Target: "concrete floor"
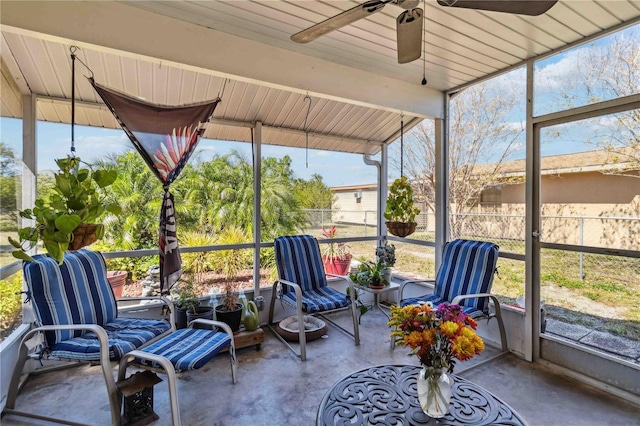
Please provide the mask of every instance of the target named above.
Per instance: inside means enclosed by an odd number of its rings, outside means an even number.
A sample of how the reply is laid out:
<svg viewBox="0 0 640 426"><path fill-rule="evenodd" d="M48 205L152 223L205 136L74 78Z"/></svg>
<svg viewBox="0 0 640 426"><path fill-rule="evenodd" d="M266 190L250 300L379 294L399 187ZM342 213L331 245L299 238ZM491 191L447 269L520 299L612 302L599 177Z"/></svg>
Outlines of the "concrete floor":
<svg viewBox="0 0 640 426"><path fill-rule="evenodd" d="M361 346L355 347L351 339L330 325L328 337L309 343L307 349L307 362L301 362L266 329L263 347L258 353L254 347L238 350L238 384L232 385L228 355L221 354L200 370L180 374L178 387L183 425L269 425L314 425L319 403L332 384L353 371L370 366L388 364L416 364L415 357L407 357L408 350L402 347L390 352L386 318L378 311L363 316L361 327ZM462 373L461 376L482 386L507 403L532 425L640 425L640 407L553 372L540 365L526 362L512 355L507 355ZM16 408L42 414L46 413L72 421L107 426L110 422L109 407L99 367L82 366L35 376L28 381L18 399ZM164 381L155 387L155 410L161 418L153 425L169 425L171 421L166 385ZM0 423L4 425L43 425L47 423L6 415ZM456 366L456 372L462 370L499 352L488 348L481 356ZM341 324L349 324L348 312L331 314Z"/></svg>

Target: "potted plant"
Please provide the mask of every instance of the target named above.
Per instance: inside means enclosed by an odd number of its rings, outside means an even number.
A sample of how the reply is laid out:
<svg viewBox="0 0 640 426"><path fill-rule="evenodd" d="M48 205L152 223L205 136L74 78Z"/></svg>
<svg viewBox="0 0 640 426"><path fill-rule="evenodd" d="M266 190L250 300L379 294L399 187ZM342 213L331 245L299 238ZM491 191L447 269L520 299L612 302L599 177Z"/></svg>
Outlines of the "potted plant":
<svg viewBox="0 0 640 426"><path fill-rule="evenodd" d="M378 261L384 265L383 274L384 279L388 282L391 282L392 274L391 269L395 264L396 260L395 251L395 246L392 244L388 244L386 240L385 240L383 245L376 248L376 256Z"/></svg>
<svg viewBox="0 0 640 426"><path fill-rule="evenodd" d="M185 280L180 280L178 286L174 304L176 311L176 328L179 329L186 328L188 324L187 312L197 312L199 305L199 299L193 287L192 282Z"/></svg>
<svg viewBox="0 0 640 426"><path fill-rule="evenodd" d="M416 216L420 213L420 210L414 206L413 191L411 186L407 178L403 177L396 179L390 188L387 200L384 216L387 220L386 224L389 232L394 235L400 237L405 237L413 233L417 225L415 221Z"/></svg>
<svg viewBox="0 0 640 426"><path fill-rule="evenodd" d="M216 315L216 319L225 323L228 324L232 331L236 331L239 330L242 318L243 306L239 301L238 294L236 290L237 286L237 283L232 281L226 281L224 285L224 292L222 296L221 304L215 307Z"/></svg>
<svg viewBox="0 0 640 426"><path fill-rule="evenodd" d="M384 279L383 275L384 263L379 260L377 262L367 261L360 264L357 272L349 275L349 277L354 283L374 289L381 289L390 284L389 281Z"/></svg>
<svg viewBox="0 0 640 426"><path fill-rule="evenodd" d="M348 274L352 257L352 255L347 252L348 247L346 243L340 243L331 242L331 243L322 245L322 255L325 271L328 274L332 274L344 276ZM337 229L335 225L328 230L323 227L323 238L330 239L336 238L337 234Z"/></svg>
<svg viewBox="0 0 640 426"><path fill-rule="evenodd" d="M113 184L117 177L116 170L99 169L93 170L83 167L80 157L70 157L55 160L61 172L54 174L55 181L54 192L45 197L35 199L34 209L26 209L20 212L20 217L36 221L34 225L19 229L18 233L19 241L9 238L10 243L17 249L11 253L16 258L27 261L34 261L27 253L37 245L38 241L42 241L45 250L61 264L66 250L77 250L96 241L104 236L104 226L96 222L106 213L118 214L122 211L118 204L105 201L105 195L98 190Z"/></svg>

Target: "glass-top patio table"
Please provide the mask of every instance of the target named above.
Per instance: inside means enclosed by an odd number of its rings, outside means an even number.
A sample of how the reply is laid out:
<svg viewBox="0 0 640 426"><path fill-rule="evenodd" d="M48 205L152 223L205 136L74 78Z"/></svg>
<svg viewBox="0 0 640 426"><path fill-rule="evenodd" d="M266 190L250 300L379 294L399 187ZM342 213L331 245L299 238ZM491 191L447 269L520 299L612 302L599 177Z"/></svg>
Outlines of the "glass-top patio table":
<svg viewBox="0 0 640 426"><path fill-rule="evenodd" d="M452 375L452 398L449 413L441 419L433 419L424 414L418 402L416 387L416 378L421 367L406 365L390 365L366 368L355 372L337 382L328 390L319 406L317 417L317 426L334 425L465 425L526 425L525 420L505 403L483 388L465 379Z"/></svg>

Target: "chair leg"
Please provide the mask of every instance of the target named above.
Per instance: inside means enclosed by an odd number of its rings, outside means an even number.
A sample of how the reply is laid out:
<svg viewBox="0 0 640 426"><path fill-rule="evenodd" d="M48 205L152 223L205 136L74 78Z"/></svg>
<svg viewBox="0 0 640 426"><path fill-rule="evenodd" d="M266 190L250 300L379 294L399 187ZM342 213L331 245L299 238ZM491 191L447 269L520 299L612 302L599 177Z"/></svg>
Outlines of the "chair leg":
<svg viewBox="0 0 640 426"><path fill-rule="evenodd" d="M494 303L495 312L495 316L498 322L499 329L500 333L502 349L503 352L507 352L508 348L506 332L503 320L501 311L501 307L499 303Z"/></svg>
<svg viewBox="0 0 640 426"><path fill-rule="evenodd" d="M274 335L276 337L283 343L298 357L303 361L306 361L306 337L303 326L299 331L299 336L300 352L296 351L283 337L279 335L273 326L274 324L273 320L275 304L278 282L276 281L272 288L272 294L270 304L269 316L267 325ZM304 324L303 320L304 316L302 312L301 295L297 299L297 312L299 324Z"/></svg>
<svg viewBox="0 0 640 426"><path fill-rule="evenodd" d="M40 331L35 329L26 333L22 339L19 350L18 356L9 386L5 407L5 411L9 412L13 412L21 416L21 414L15 410L15 404L17 397L19 384L23 369L28 357L28 348L26 343L34 334ZM120 397L114 379L107 349L106 352L101 350L101 357L100 362L107 389L112 420L112 425L117 426L121 425L120 408ZM39 416L40 419L49 419L54 422L56 419L43 416Z"/></svg>
<svg viewBox="0 0 640 426"><path fill-rule="evenodd" d="M230 357L232 376L232 380L233 384L237 384L237 362L235 350L235 345L232 337L232 340L228 350Z"/></svg>
<svg viewBox="0 0 640 426"><path fill-rule="evenodd" d="M354 285L349 286L350 295L351 301L352 299L351 308L352 315L354 330L354 334L355 346L360 346L359 327L359 323L357 311L355 301L355 294Z"/></svg>
<svg viewBox="0 0 640 426"><path fill-rule="evenodd" d="M300 298L297 301L297 315L299 327L299 335L300 353L300 357L302 361L306 361L306 336L304 324L304 312L303 314Z"/></svg>
<svg viewBox="0 0 640 426"><path fill-rule="evenodd" d="M21 343L17 360L11 379L9 387L8 392L5 408L10 409L14 409L19 387L20 379L25 364L28 358L28 348L25 343L24 337Z"/></svg>

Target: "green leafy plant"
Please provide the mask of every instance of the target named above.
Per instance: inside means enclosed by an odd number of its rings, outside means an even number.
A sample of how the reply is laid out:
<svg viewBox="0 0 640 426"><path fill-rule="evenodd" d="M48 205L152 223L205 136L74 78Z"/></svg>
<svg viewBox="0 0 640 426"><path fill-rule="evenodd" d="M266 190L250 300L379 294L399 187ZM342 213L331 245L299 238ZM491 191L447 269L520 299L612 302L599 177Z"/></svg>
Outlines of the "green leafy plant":
<svg viewBox="0 0 640 426"><path fill-rule="evenodd" d="M349 275L350 278L353 282L362 286L372 286L389 285L388 281L384 279L383 274L385 267L384 263L380 261L376 262L366 261L360 264L357 272Z"/></svg>
<svg viewBox="0 0 640 426"><path fill-rule="evenodd" d="M64 255L75 238L82 238L73 233L83 224L95 224L95 236L98 240L104 236L104 225L94 223L106 213L119 214L121 210L119 204L106 202L100 190L112 184L117 179L117 172L112 169L99 169L93 170L83 167L80 157L71 157L55 160L60 169L59 173L54 174L55 181L54 192L46 197L36 199L34 208L21 211L20 216L27 219L35 220L35 225L22 228L18 230L19 241L9 238L10 243L18 250L12 252L13 256L21 260L34 261L26 252L36 246L39 240L43 242L44 249L61 264Z"/></svg>
<svg viewBox="0 0 640 426"><path fill-rule="evenodd" d="M391 186L388 195L384 217L389 221L410 223L415 221L416 216L420 213L420 210L414 206L413 190L407 178L404 175L403 177L396 179Z"/></svg>
<svg viewBox="0 0 640 426"><path fill-rule="evenodd" d="M174 303L181 309L185 309L190 312L196 313L199 305L199 299L194 289L193 283L190 279L186 278L181 280L177 292L177 298Z"/></svg>
<svg viewBox="0 0 640 426"><path fill-rule="evenodd" d="M359 289L355 288L354 289L355 300L354 302L360 313L359 320L358 319L359 324L362 316L362 315L366 314L368 311L372 309L373 305L368 305L364 303L360 300L361 291ZM346 293L347 297L350 297L350 288L348 285L346 288Z"/></svg>

